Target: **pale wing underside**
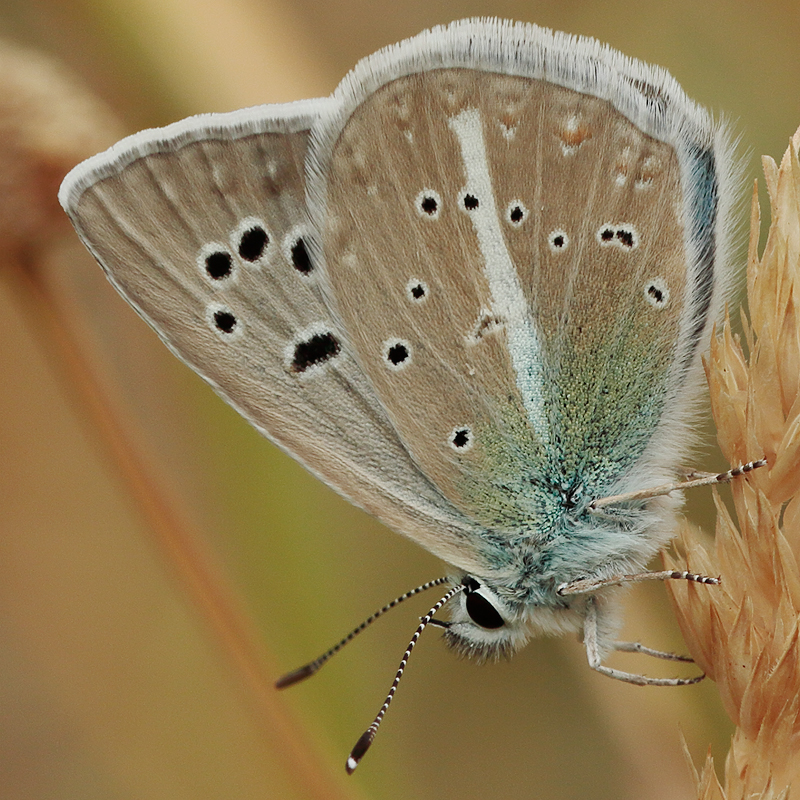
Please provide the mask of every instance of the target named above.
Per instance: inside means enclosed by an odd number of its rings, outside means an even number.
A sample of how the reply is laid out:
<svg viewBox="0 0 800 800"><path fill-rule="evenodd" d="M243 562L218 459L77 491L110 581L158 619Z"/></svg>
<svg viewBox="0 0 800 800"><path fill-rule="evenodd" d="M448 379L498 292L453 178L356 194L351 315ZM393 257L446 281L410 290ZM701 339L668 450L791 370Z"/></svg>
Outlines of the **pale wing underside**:
<svg viewBox="0 0 800 800"><path fill-rule="evenodd" d="M165 343L259 430L353 502L451 562L474 567L461 542L472 526L455 512L412 463L362 372L350 355L321 298L316 272L305 248L310 228L304 202L304 167L311 114L281 116L271 125L269 116L284 110L273 107L252 122L229 124L223 116L207 116L206 132L194 129L188 142L186 135L135 137L85 166L66 183L61 195L75 226L116 287L158 333Z"/></svg>
<svg viewBox="0 0 800 800"><path fill-rule="evenodd" d="M337 92L343 104L315 128L311 189L312 213L325 223L319 240L332 302L363 366L415 460L455 505L490 528L536 528L541 511L528 486L537 479L557 492L579 483L591 493L665 479L687 439L687 410L698 387L698 345L718 312L724 288L727 208L719 209L720 183L729 180L730 147L705 113L692 104L665 72L629 61L595 44L518 26L469 22L430 32L363 61ZM718 170L713 148L722 149Z"/></svg>

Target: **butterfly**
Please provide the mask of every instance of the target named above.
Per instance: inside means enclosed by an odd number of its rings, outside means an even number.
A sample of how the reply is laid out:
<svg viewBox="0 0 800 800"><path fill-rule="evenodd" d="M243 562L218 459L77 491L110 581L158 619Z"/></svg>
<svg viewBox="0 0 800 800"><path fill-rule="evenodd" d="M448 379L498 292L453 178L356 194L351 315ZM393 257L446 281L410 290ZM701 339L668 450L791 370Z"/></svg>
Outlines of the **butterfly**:
<svg viewBox="0 0 800 800"><path fill-rule="evenodd" d="M59 198L80 236L118 290L172 350L257 429L347 499L452 565L452 575L419 587L448 584L448 592L423 619L403 662L424 626L446 602L450 619L438 622L449 645L478 659L513 653L533 635L582 631L591 667L630 682L678 685L695 679L653 679L609 668L601 662L616 644L615 586L647 577L714 580L684 573L642 573L649 559L670 539L680 498L666 490L692 440L691 420L700 388L700 357L732 281L729 260L737 164L728 130L688 98L670 75L595 42L524 24L487 19L462 21L432 29L362 60L328 98L204 115L131 136L73 169L62 185ZM397 684L348 763L351 772L371 741ZM285 684L310 674L315 667L292 673Z"/></svg>

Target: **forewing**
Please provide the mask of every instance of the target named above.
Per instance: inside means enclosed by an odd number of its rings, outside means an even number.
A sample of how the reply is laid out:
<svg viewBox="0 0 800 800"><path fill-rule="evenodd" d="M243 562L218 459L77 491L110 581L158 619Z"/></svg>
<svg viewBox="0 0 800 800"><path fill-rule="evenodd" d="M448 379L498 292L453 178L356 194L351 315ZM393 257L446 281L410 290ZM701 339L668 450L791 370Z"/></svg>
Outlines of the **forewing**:
<svg viewBox="0 0 800 800"><path fill-rule="evenodd" d="M598 497L613 486L664 481L689 436L685 418L698 384L698 346L720 306L718 255L724 255L718 198L731 155L720 132L665 72L629 60L600 45L522 25L464 22L430 32L363 62L339 91L343 109L317 127L310 201L322 225L320 244L330 302L347 330L355 353L413 458L457 507L489 528L533 536L576 488Z"/></svg>

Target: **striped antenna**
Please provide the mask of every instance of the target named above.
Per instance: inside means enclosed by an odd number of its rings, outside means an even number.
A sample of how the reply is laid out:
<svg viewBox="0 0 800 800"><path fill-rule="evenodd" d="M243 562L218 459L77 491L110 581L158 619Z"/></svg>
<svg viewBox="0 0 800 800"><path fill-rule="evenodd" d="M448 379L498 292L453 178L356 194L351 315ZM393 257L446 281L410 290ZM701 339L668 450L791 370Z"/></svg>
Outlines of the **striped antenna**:
<svg viewBox="0 0 800 800"><path fill-rule="evenodd" d="M339 642L319 657L299 668L281 677L275 684L277 689L282 689L304 680L314 674L335 654L360 633L386 612L413 596L434 587L448 582L450 578L442 577L423 584L411 590L396 598L373 614L358 626Z"/></svg>
<svg viewBox="0 0 800 800"><path fill-rule="evenodd" d="M462 583L451 588L429 611L421 620L407 647L387 696L376 717L370 726L359 739L353 748L346 762L346 770L348 774L352 774L371 745L384 716L392 700L411 654L422 632L431 621L436 612L458 593L466 589L466 584Z"/></svg>

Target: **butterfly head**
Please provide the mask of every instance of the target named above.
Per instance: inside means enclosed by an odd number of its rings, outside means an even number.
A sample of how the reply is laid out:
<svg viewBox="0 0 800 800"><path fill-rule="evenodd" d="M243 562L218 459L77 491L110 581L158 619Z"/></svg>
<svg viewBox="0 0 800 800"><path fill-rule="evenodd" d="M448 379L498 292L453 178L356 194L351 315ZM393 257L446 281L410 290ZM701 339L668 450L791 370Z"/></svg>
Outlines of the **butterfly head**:
<svg viewBox="0 0 800 800"><path fill-rule="evenodd" d="M541 634L560 634L581 629L583 617L583 599L559 598L555 601L539 597L539 602L521 601L518 592L467 574L459 580L464 589L449 601L446 607L450 617L449 621L437 623L445 628L444 642L460 654L480 662L510 657L527 644L530 637Z"/></svg>
<svg viewBox="0 0 800 800"><path fill-rule="evenodd" d="M500 593L482 581L471 576L465 576L462 580L464 589L447 604L451 620L446 623L444 639L448 645L461 654L480 661L511 656L526 643L529 637L528 625L517 609L501 597Z"/></svg>

